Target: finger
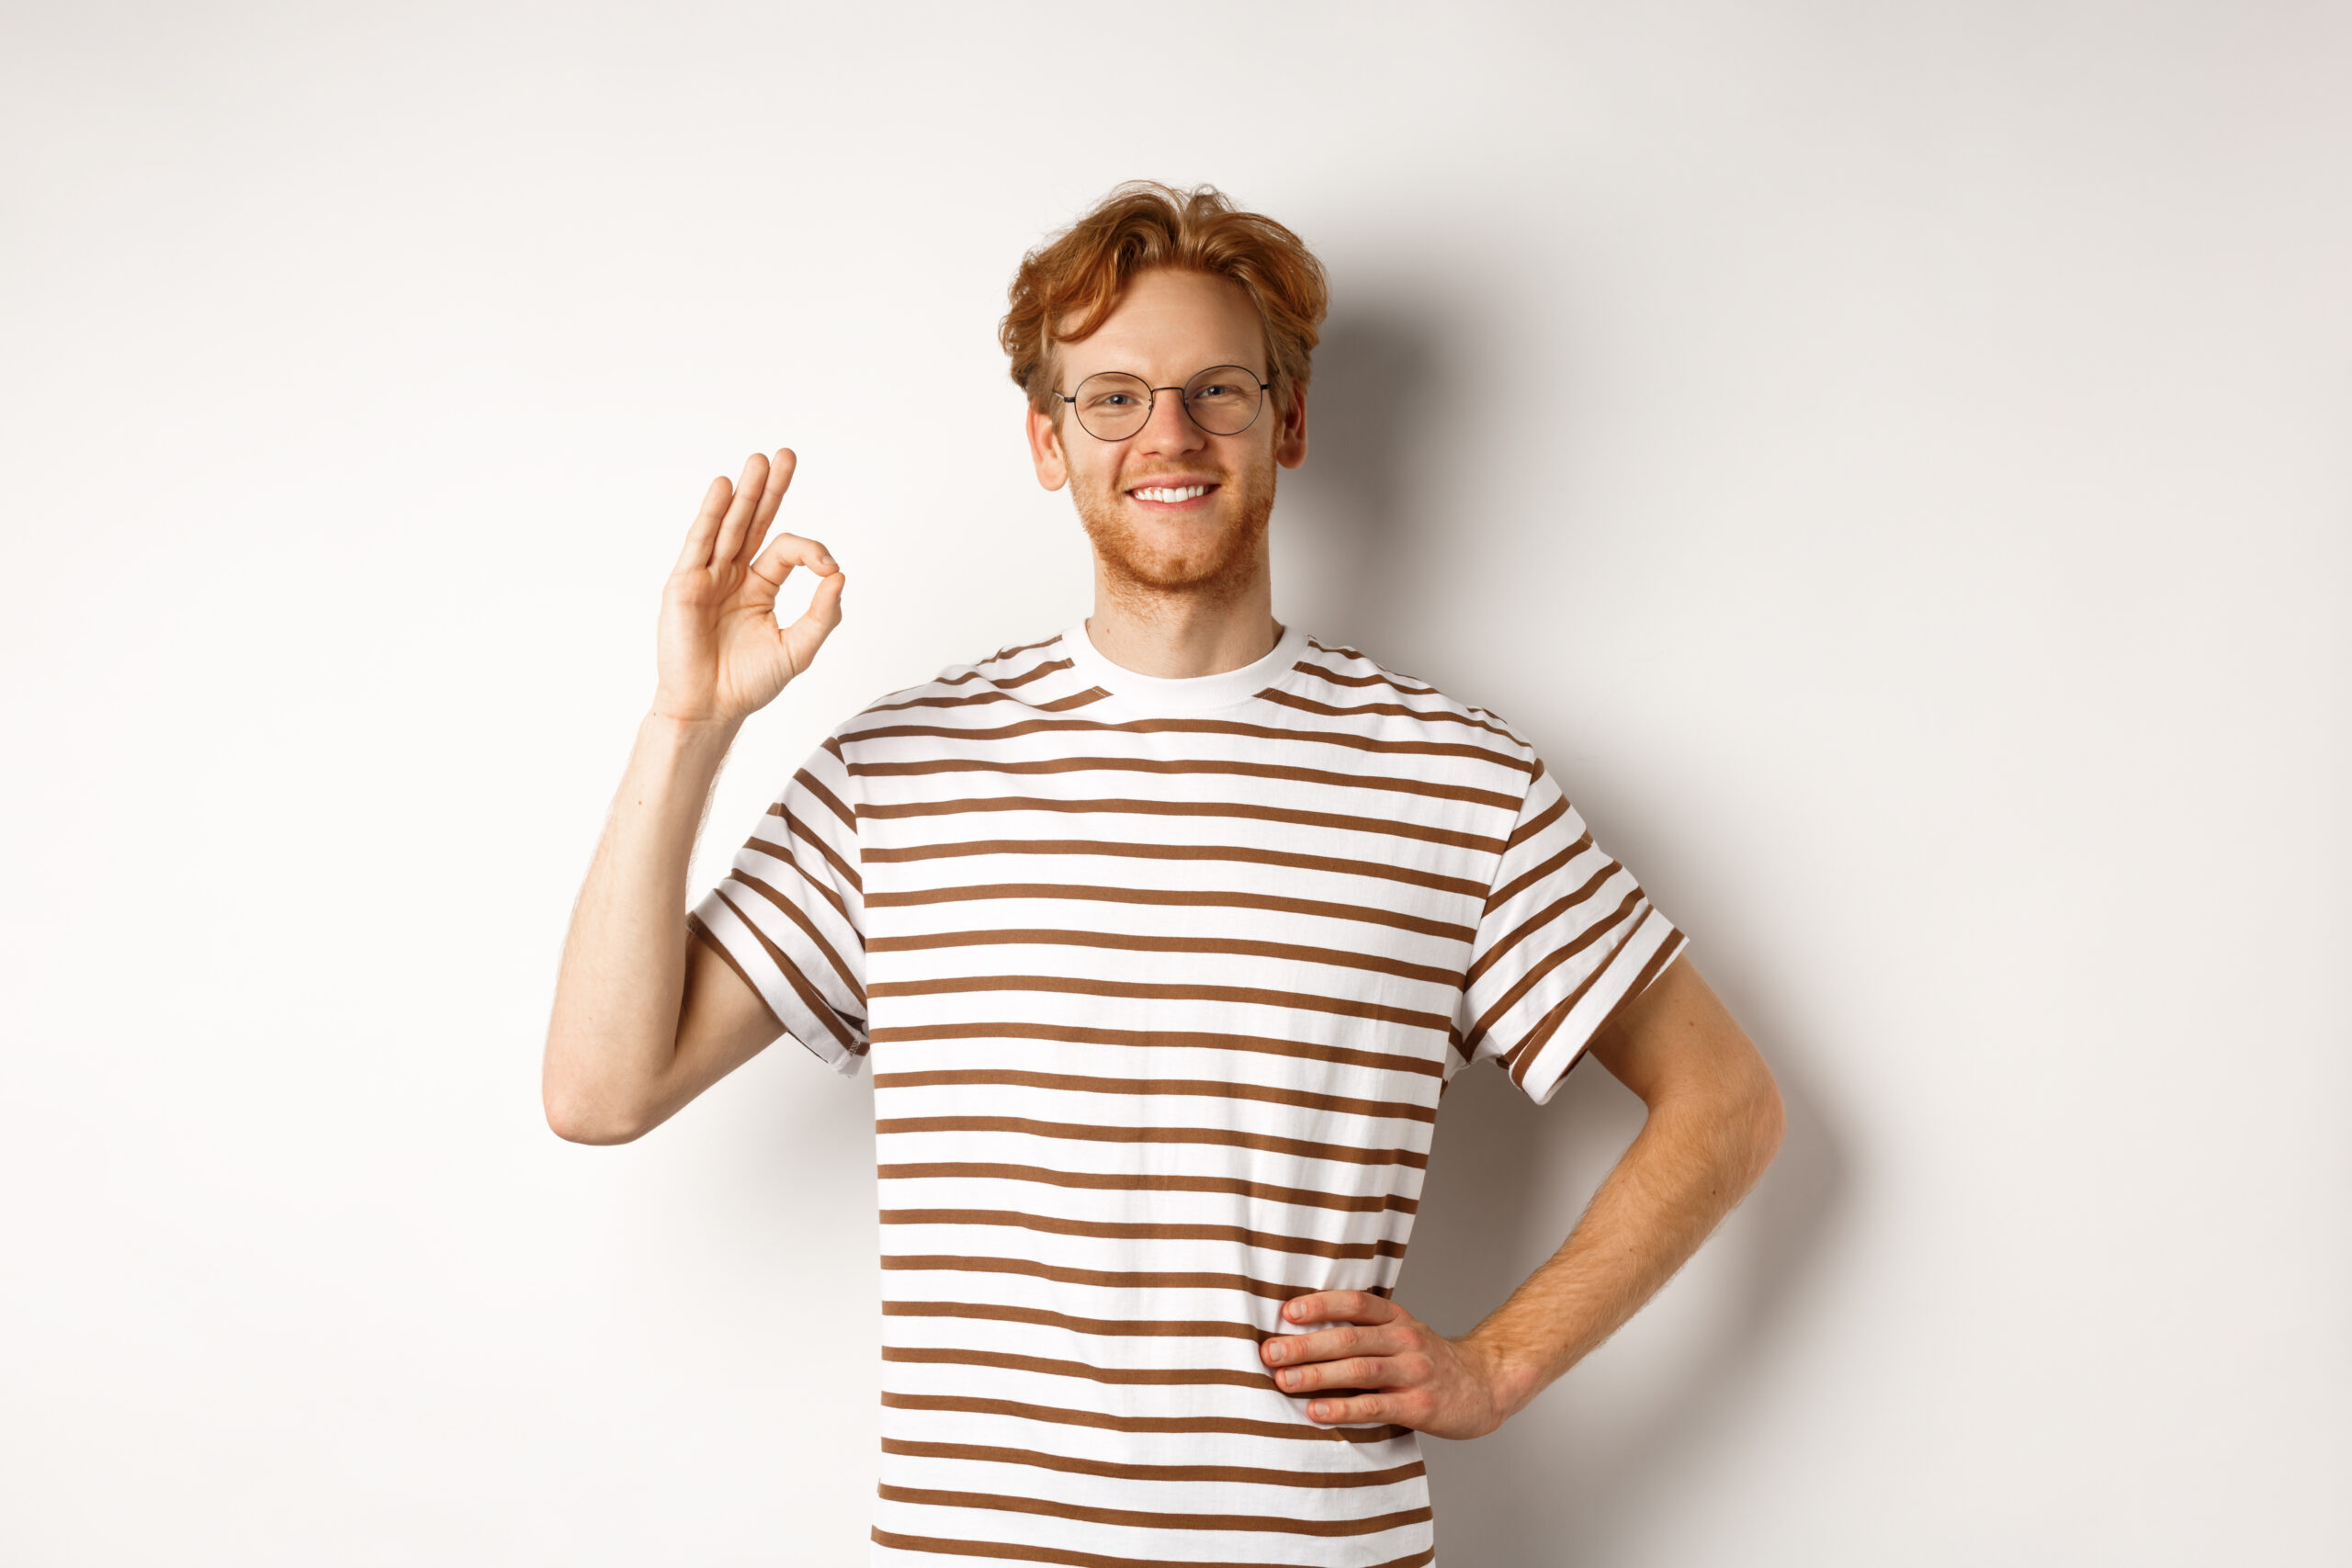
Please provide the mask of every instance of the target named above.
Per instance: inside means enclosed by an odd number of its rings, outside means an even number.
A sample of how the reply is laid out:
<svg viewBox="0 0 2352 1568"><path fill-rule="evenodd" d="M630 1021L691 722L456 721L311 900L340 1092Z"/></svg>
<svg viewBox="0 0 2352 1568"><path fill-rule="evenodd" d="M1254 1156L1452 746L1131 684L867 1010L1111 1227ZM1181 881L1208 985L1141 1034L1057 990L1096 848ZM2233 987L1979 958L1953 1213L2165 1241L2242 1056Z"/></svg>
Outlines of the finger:
<svg viewBox="0 0 2352 1568"><path fill-rule="evenodd" d="M782 638L793 677L806 670L827 637L841 620L841 597L846 575L837 570L820 581L807 610L791 626L783 629Z"/></svg>
<svg viewBox="0 0 2352 1568"><path fill-rule="evenodd" d="M724 476L719 476L711 481L695 517L690 526L675 570L708 567L712 547L721 521L733 497L733 489Z"/></svg>
<svg viewBox="0 0 2352 1568"><path fill-rule="evenodd" d="M763 497L770 471L764 454L752 454L737 484L735 496L726 513L713 548L711 563L714 570L722 570L735 563L751 520Z"/></svg>
<svg viewBox="0 0 2352 1568"><path fill-rule="evenodd" d="M1271 1337L1261 1345L1261 1358L1272 1365L1295 1365L1332 1360L1353 1354L1392 1354L1405 1347L1391 1326L1373 1327L1344 1326L1301 1335Z"/></svg>
<svg viewBox="0 0 2352 1568"><path fill-rule="evenodd" d="M768 479L739 554L746 558L756 557L790 483L797 466L797 455L789 448L779 448L771 460Z"/></svg>
<svg viewBox="0 0 2352 1568"><path fill-rule="evenodd" d="M1400 1310L1385 1298L1360 1291L1318 1292L1295 1298L1283 1305L1283 1316L1295 1323L1324 1321L1378 1324L1393 1321Z"/></svg>
<svg viewBox="0 0 2352 1568"><path fill-rule="evenodd" d="M1379 1395L1366 1395L1342 1399L1318 1399L1308 1402L1306 1412L1310 1419L1331 1424L1380 1422L1391 1419L1389 1401Z"/></svg>
<svg viewBox="0 0 2352 1568"><path fill-rule="evenodd" d="M773 590L780 590L794 566L805 567L820 578L835 574L840 569L828 548L821 542L787 532L779 534L752 564L751 572Z"/></svg>
<svg viewBox="0 0 2352 1568"><path fill-rule="evenodd" d="M1413 1381L1398 1358L1384 1356L1358 1356L1282 1369L1273 1375L1277 1386L1289 1393L1303 1393L1327 1389L1353 1389L1400 1386Z"/></svg>

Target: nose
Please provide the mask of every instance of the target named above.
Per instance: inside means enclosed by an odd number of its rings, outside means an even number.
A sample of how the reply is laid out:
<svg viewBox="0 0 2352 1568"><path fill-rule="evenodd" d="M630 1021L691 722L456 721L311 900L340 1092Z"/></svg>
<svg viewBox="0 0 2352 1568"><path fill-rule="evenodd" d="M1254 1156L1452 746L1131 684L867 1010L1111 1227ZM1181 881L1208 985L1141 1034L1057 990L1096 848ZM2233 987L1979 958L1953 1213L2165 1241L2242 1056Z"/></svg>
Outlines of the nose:
<svg viewBox="0 0 2352 1568"><path fill-rule="evenodd" d="M1205 445L1205 434L1186 411L1182 388L1155 389L1153 404L1145 427L1133 438L1140 454L1172 455L1196 450Z"/></svg>

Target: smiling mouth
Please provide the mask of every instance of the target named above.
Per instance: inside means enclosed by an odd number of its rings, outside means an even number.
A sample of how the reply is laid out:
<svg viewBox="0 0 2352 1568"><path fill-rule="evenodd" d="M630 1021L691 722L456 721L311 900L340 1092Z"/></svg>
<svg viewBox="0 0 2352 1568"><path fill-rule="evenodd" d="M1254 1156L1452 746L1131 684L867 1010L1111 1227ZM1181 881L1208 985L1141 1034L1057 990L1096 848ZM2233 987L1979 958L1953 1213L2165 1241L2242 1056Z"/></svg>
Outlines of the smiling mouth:
<svg viewBox="0 0 2352 1568"><path fill-rule="evenodd" d="M1200 499L1220 488L1216 484L1198 482L1173 486L1143 486L1131 489L1125 493L1137 501L1164 505L1180 505Z"/></svg>

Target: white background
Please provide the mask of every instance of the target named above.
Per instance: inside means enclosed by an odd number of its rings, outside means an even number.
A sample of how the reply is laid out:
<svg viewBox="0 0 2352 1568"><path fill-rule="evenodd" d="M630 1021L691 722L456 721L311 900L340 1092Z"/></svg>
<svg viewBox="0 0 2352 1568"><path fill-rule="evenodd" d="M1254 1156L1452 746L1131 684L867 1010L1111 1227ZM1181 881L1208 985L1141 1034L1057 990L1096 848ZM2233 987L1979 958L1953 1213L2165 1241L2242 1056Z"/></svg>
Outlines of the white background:
<svg viewBox="0 0 2352 1568"><path fill-rule="evenodd" d="M571 1147L544 1127L536 1069L562 929L650 685L656 594L702 487L777 444L803 456L786 525L828 542L848 570L847 618L813 672L748 728L716 797L695 877L706 884L811 742L872 697L1085 613L1087 555L1066 498L1035 487L993 331L1018 254L1124 176L1213 181L1299 230L1336 279L1307 462L1277 507L1277 613L1509 716L1660 901L1781 1077L1792 1131L1767 1180L1646 1312L1498 1436L1430 1450L1443 1562L1454 1565L2343 1563L2352 1552L2352 1077L2345 1018L2352 275L2352 12L2324 4L1058 6L33 6L0 11L0 448L5 1055L0 1056L0 1559L14 1564L854 1564L865 1561L878 1362L869 1091L781 1045L637 1146ZM1484 1073L1452 1096L1401 1300L1459 1333L1555 1247L1639 1123L1639 1102L1589 1064L1540 1111Z"/></svg>

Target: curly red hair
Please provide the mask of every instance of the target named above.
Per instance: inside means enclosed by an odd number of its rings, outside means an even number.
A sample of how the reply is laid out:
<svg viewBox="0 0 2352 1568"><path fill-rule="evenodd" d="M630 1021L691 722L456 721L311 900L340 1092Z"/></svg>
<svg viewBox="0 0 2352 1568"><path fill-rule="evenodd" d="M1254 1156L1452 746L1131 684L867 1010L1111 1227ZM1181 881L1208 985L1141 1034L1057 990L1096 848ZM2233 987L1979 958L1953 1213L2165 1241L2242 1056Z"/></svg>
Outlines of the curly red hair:
<svg viewBox="0 0 2352 1568"><path fill-rule="evenodd" d="M1102 326L1136 275L1159 267L1175 267L1229 278L1247 290L1263 323L1276 405L1284 409L1309 380L1311 356L1329 302L1325 268L1293 231L1265 216L1239 209L1209 184L1184 190L1150 181L1130 181L1119 186L1076 222L1025 254L1009 289L1009 310L1000 325L1000 341L1010 360L1010 374L1037 412L1057 414L1064 405L1053 399L1057 343L1081 341Z"/></svg>

